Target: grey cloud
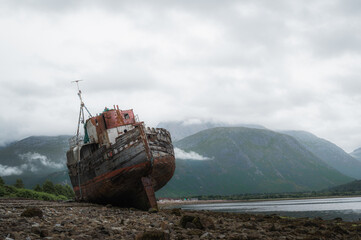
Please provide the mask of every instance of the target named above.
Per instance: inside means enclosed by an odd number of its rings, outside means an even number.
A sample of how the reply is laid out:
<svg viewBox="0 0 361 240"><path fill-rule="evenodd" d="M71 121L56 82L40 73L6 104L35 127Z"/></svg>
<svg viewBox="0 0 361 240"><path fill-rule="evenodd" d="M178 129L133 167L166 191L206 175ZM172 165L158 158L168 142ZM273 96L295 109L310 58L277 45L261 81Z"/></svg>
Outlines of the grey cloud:
<svg viewBox="0 0 361 240"><path fill-rule="evenodd" d="M360 72L356 69L351 69L353 70L349 73L344 74L340 74L329 79L337 86L337 87L334 94L340 96L347 94L351 99L355 99L356 101L360 101L361 99L361 91L360 93L361 85L361 80L360 82L361 76L361 72Z"/></svg>
<svg viewBox="0 0 361 240"><path fill-rule="evenodd" d="M175 156L177 159L192 160L211 160L211 158L205 157L193 151L191 151L187 152L181 149L177 148L174 149L175 155Z"/></svg>
<svg viewBox="0 0 361 240"><path fill-rule="evenodd" d="M352 15L358 17L360 16L361 10L361 2L357 0L346 0L342 1L333 1L335 2L334 7L334 11L337 12L341 11L343 15L344 14L349 16Z"/></svg>
<svg viewBox="0 0 361 240"><path fill-rule="evenodd" d="M21 165L21 169L24 171L29 170L32 172L36 172L40 170L40 168L44 167L57 169L64 168L64 163L57 163L50 161L47 157L47 156L34 152L27 152L29 153L19 154L19 156L25 163Z"/></svg>
<svg viewBox="0 0 361 240"><path fill-rule="evenodd" d="M22 174L23 171L17 167L13 167L0 164L0 174L1 178L3 176L18 175Z"/></svg>
<svg viewBox="0 0 361 240"><path fill-rule="evenodd" d="M51 0L37 0L21 1L23 0L17 1L5 0L1 3L3 7L7 7L10 10L23 11L30 10L42 12L52 11L53 12L62 12L70 10L73 10L80 6L82 1L77 1L65 0L61 1Z"/></svg>
<svg viewBox="0 0 361 240"><path fill-rule="evenodd" d="M149 125L155 125L160 121L199 118L220 121L257 123L272 128L282 127L307 130L326 138L336 139L344 147L350 148L361 142L361 134L355 131L348 137L340 131L332 131L332 124L341 127L347 124L358 130L358 123L346 119L360 119L358 86L360 49L357 43L359 39L358 1L221 1L82 1L5 1L0 12L1 27L9 32L1 39L0 49L3 54L0 58L0 66L2 74L0 93L0 107L3 113L0 117L0 143L31 135L71 134L75 128L79 106L75 85L69 82L76 79L85 79L81 86L86 104L93 113L115 104L125 108L132 108ZM333 113L342 113L343 118Z"/></svg>
<svg viewBox="0 0 361 240"><path fill-rule="evenodd" d="M361 39L361 35L358 30L361 28L361 16L358 20L353 20L352 19L350 23L346 22L341 24L332 25L332 20L329 27L313 33L310 37L312 42L314 53L315 51L316 56L321 56L325 58L336 57L345 54L356 54L356 52L360 53L361 51L360 43ZM347 28L343 25L347 25L351 25Z"/></svg>
<svg viewBox="0 0 361 240"><path fill-rule="evenodd" d="M45 156L38 153L33 152L29 152L24 154L19 154L20 158L26 162L19 167L8 166L0 164L0 176L5 177L3 176L18 175L28 171L33 172L38 172L44 167L58 169L63 168L66 166L62 163L56 163L51 161Z"/></svg>

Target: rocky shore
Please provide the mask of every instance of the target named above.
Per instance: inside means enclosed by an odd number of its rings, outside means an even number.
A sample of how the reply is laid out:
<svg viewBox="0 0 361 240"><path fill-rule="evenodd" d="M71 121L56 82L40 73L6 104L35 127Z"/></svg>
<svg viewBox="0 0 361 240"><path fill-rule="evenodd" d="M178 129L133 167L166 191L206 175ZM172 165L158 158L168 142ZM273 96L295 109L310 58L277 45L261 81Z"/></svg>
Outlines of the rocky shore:
<svg viewBox="0 0 361 240"><path fill-rule="evenodd" d="M258 215L210 212L206 211L182 211L178 209L162 209L158 212L154 211L145 212L134 209L128 209L84 203L64 202L49 202L33 200L9 199L0 199L0 239L14 240L23 239L74 239L78 240L93 239L205 239L292 239L361 239L361 222L345 222L341 219L329 220L301 218L286 218L275 215Z"/></svg>

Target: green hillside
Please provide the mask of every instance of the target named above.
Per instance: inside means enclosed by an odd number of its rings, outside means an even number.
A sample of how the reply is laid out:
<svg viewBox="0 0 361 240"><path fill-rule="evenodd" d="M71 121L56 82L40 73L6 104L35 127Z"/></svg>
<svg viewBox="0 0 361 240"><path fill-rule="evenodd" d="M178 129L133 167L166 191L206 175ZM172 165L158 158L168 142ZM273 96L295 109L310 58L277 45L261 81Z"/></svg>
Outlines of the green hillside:
<svg viewBox="0 0 361 240"><path fill-rule="evenodd" d="M342 173L353 178L361 179L361 161L356 160L354 157L348 154L338 146L324 139L318 137L308 132L300 131L286 131L282 132L293 137L298 141L308 150L318 157L324 162L330 166L336 169Z"/></svg>
<svg viewBox="0 0 361 240"><path fill-rule="evenodd" d="M344 184L334 187L327 189L328 191L339 192L356 192L360 194L361 194L361 180L356 180L349 183Z"/></svg>
<svg viewBox="0 0 361 240"><path fill-rule="evenodd" d="M164 188L157 192L158 197L170 197L200 195L225 195L246 193L275 192L286 192L318 190L348 182L352 179L331 168L309 151L296 140L290 136L267 130L238 127L232 128L217 128L205 130L176 142L174 146L188 152L193 151L211 160L195 160L179 159L176 155L176 171L174 176Z"/></svg>

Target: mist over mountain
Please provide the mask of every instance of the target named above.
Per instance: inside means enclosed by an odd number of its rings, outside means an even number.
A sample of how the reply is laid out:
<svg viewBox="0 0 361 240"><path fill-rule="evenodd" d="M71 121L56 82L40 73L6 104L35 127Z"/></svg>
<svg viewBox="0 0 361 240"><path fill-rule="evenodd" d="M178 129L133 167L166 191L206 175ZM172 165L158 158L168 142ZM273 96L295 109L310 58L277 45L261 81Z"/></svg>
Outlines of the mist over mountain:
<svg viewBox="0 0 361 240"><path fill-rule="evenodd" d="M177 141L186 137L194 134L203 130L209 129L217 127L243 127L261 129L266 129L266 128L260 125L254 124L230 124L218 122L219 123L208 121L204 121L196 119L185 121L174 121L160 122L157 126L157 128L164 128L168 130L171 134L172 139L173 141Z"/></svg>
<svg viewBox="0 0 361 240"><path fill-rule="evenodd" d="M50 163L58 163L65 164L66 160L64 153L68 148L68 139L71 137L66 135L59 136L32 136L9 144L0 149L0 154L1 164L12 166L16 166L24 163L24 159L31 157L29 153L33 153L36 155L45 155ZM41 159L41 156L36 156L32 157Z"/></svg>
<svg viewBox="0 0 361 240"><path fill-rule="evenodd" d="M346 175L357 179L361 179L361 162L357 160L351 156L342 149L336 145L324 139L320 138L316 136L311 133L303 131L285 131L281 132L293 137L297 140L308 150L327 164L336 169L342 173Z"/></svg>
<svg viewBox="0 0 361 240"><path fill-rule="evenodd" d="M63 135L65 136L32 136L16 142L11 143L0 149L0 176L4 178L5 181L11 183L15 181L15 179L20 177L23 179L26 186L30 186L45 178L52 173L66 170L66 152L68 148L68 140L70 136Z"/></svg>
<svg viewBox="0 0 361 240"><path fill-rule="evenodd" d="M349 154L357 160L361 162L361 148L357 148L359 149L356 149L352 152Z"/></svg>
<svg viewBox="0 0 361 240"><path fill-rule="evenodd" d="M346 176L329 166L317 157L291 136L263 129L255 129L240 127L234 127L226 128L222 127L204 130L174 143L175 147L187 153L195 153L202 156L205 160L187 160L185 156L181 160L176 154L176 168L175 175L165 187L157 192L157 196L219 195L223 195L247 193L274 192L285 192L318 190L348 182L353 179Z"/></svg>

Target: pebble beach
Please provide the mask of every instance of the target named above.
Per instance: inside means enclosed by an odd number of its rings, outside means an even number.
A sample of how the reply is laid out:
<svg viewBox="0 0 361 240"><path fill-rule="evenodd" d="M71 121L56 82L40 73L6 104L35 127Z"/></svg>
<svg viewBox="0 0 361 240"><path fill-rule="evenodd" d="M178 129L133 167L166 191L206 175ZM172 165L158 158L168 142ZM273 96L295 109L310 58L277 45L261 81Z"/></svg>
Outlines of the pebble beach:
<svg viewBox="0 0 361 240"><path fill-rule="evenodd" d="M162 208L158 211L140 211L135 209L74 202L54 202L18 199L0 199L0 239L12 240L25 239L65 239L69 240L102 239L228 239L241 239L361 239L361 222L346 222L341 219L328 220L304 218L291 218L274 215L265 215L211 212L207 211L184 211L176 208L172 209L166 209Z"/></svg>

